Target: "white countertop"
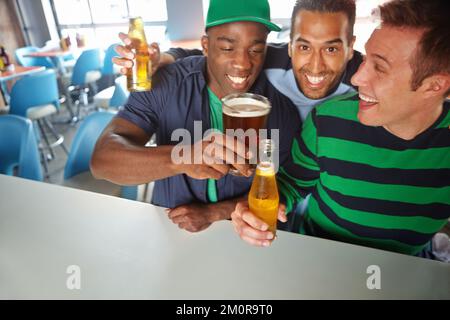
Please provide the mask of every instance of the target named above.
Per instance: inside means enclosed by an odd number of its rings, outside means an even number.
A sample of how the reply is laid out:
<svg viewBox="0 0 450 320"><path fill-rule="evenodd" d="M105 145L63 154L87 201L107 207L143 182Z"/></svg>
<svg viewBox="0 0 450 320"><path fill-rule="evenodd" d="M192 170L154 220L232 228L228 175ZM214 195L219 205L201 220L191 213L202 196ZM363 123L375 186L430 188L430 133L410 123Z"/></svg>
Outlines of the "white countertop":
<svg viewBox="0 0 450 320"><path fill-rule="evenodd" d="M202 233L192 234L181 230L168 219L163 209L147 204L59 186L0 175L0 299L308 299L369 299L450 298L450 265L438 262L342 243L283 232L278 232L278 238L270 248L254 248L240 240L228 221L216 223ZM366 282L368 278L367 269L371 264L379 266L381 273L381 289L368 290ZM67 268L73 265L80 267L79 281L81 289L68 290L67 281L76 274L67 274Z"/></svg>

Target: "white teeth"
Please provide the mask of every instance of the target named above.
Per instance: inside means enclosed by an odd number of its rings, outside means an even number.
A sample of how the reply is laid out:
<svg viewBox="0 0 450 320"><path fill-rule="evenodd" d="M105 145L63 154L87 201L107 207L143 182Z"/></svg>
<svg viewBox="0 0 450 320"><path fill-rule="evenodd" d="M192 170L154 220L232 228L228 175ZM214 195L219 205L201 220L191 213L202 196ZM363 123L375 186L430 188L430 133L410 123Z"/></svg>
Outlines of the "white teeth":
<svg viewBox="0 0 450 320"><path fill-rule="evenodd" d="M229 79L233 82L237 84L241 84L248 78L246 77L235 77L228 75L227 75Z"/></svg>
<svg viewBox="0 0 450 320"><path fill-rule="evenodd" d="M378 103L378 101L370 97L364 95L360 93L359 94L359 98L362 100L366 102L373 103Z"/></svg>
<svg viewBox="0 0 450 320"><path fill-rule="evenodd" d="M325 78L326 77L319 77L306 75L307 78L310 83L314 84L318 84L322 82Z"/></svg>

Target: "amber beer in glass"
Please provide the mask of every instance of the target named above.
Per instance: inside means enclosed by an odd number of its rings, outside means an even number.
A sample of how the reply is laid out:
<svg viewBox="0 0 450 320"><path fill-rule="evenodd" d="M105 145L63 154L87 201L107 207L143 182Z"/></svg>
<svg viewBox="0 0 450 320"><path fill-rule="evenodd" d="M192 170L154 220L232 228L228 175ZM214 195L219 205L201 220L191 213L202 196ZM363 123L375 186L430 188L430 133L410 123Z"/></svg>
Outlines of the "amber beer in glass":
<svg viewBox="0 0 450 320"><path fill-rule="evenodd" d="M268 230L276 234L279 199L278 190L276 180L276 174L273 159L274 145L271 139L260 140L260 150L262 150L258 164L249 194L248 200L250 211L270 226Z"/></svg>
<svg viewBox="0 0 450 320"><path fill-rule="evenodd" d="M227 129L232 129L234 130L241 129L245 132L249 129L253 129L256 131L256 135L252 136L251 135L243 137L242 138L247 147L253 146L257 149L259 138L259 129L265 129L268 115L271 109L271 105L269 101L266 97L260 95L249 93L235 93L227 96L222 99L223 125L224 133L227 133ZM234 169L229 171L230 173L238 176L240 175L239 171Z"/></svg>
<svg viewBox="0 0 450 320"><path fill-rule="evenodd" d="M145 91L150 90L152 86L151 77L151 64L146 37L144 31L144 24L141 17L134 18L130 18L128 38L129 37L131 43L128 47L135 55L135 59L133 62L133 67L127 71L127 87L130 92Z"/></svg>

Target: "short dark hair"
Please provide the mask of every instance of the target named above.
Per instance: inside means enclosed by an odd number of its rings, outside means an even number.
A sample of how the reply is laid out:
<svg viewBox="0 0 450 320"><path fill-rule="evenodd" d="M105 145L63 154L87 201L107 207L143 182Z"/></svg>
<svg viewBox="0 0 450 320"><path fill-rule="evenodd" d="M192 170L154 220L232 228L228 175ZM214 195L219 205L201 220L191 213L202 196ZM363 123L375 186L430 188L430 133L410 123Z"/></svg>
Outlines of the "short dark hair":
<svg viewBox="0 0 450 320"><path fill-rule="evenodd" d="M355 0L297 0L292 13L290 38L293 39L294 26L296 17L299 11L303 10L312 11L323 13L335 13L342 12L347 16L348 20L348 29L347 33L348 41L350 42L353 36L353 32L355 21L356 13L356 9Z"/></svg>
<svg viewBox="0 0 450 320"><path fill-rule="evenodd" d="M379 7L382 25L386 25L403 28L410 28L424 31L415 52L412 56L409 62L412 68L412 72L411 86L412 90L417 90L421 85L423 80L435 74L443 73L450 74L450 30L449 7L448 0L394 0ZM450 87L446 94L450 94Z"/></svg>

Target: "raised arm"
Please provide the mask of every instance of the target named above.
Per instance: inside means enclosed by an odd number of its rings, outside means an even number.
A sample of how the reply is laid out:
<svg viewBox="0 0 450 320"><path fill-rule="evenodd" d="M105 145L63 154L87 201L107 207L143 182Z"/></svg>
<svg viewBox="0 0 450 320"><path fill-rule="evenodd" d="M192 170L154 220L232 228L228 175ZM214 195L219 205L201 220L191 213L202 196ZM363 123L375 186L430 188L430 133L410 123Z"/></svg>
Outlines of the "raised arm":
<svg viewBox="0 0 450 320"><path fill-rule="evenodd" d="M197 49L172 48L166 52L161 53L158 43L150 43L149 46L149 51L151 62L152 70L152 74L156 73L158 69L166 65L173 63L177 60L186 57L196 55L202 55L202 51ZM131 45L131 41L125 33L119 33L120 38L125 45L118 45L115 49L119 56L112 59L115 64L121 67L120 71L123 75L127 75L127 69L131 68L133 64L134 55L131 50L128 49L127 46Z"/></svg>

